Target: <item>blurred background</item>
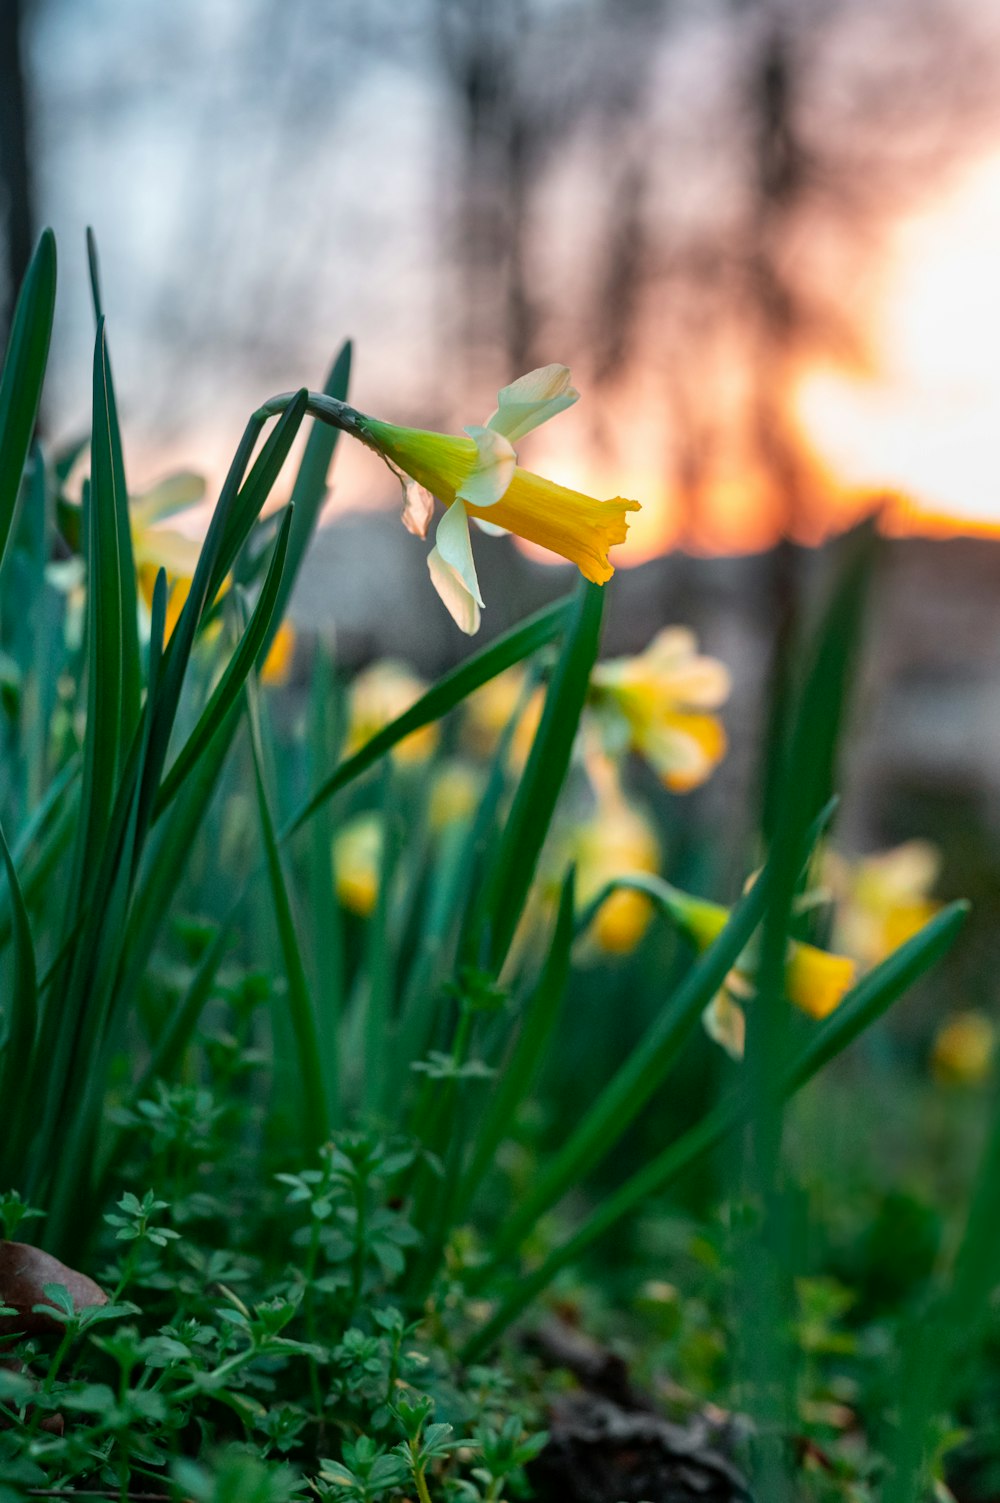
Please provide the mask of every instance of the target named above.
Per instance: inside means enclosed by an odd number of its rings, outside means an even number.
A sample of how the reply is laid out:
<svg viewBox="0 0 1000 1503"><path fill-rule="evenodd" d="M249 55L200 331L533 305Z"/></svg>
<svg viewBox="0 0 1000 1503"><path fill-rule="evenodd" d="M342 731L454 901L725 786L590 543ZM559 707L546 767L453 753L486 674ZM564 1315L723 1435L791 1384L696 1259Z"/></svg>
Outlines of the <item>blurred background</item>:
<svg viewBox="0 0 1000 1503"><path fill-rule="evenodd" d="M943 884L980 898L980 944L992 942L1000 886L1000 518L997 477L1000 442L1000 7L971 0L205 0L0 0L0 187L3 321L40 225L56 228L62 277L44 425L56 441L87 430L92 329L83 242L87 223L97 231L131 480L137 489L183 465L218 483L249 412L270 393L321 381L342 338L356 340L355 404L390 420L457 429L489 415L499 386L539 363L566 362L585 400L523 446L528 465L590 493L642 500L612 591L608 648L635 651L663 624L683 620L733 669L729 759L713 782L687 802L687 820L745 832L754 826L764 686L821 580L825 539L880 502L888 540L851 747L845 833L859 851L918 834L940 840L947 856ZM431 672L467 649L427 585L424 549L398 525L399 489L375 459L341 445L328 518L291 611L299 627L333 634L348 666L400 652ZM492 633L566 587L568 572L483 539L484 629Z"/></svg>

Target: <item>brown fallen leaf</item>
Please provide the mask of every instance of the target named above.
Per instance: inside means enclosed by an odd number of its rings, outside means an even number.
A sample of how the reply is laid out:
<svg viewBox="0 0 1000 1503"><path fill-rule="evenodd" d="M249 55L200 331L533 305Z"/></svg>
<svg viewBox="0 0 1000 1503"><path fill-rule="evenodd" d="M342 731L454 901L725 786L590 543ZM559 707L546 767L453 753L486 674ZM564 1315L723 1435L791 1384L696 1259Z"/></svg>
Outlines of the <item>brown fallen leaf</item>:
<svg viewBox="0 0 1000 1503"><path fill-rule="evenodd" d="M61 1331L60 1321L32 1307L43 1304L56 1308L44 1293L44 1285L61 1284L67 1289L77 1310L85 1306L107 1304L107 1297L103 1290L89 1277L65 1265L51 1255L31 1245L5 1241L0 1243L0 1305L13 1309L16 1314L0 1316L0 1340L18 1334L35 1335Z"/></svg>

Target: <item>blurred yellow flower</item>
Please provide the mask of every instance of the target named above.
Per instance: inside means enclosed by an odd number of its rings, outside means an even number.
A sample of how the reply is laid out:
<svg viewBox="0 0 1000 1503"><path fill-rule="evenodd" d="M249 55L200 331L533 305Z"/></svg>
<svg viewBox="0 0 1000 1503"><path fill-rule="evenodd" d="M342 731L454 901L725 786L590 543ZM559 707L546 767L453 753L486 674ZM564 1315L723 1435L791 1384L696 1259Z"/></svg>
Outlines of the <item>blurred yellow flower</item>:
<svg viewBox="0 0 1000 1503"><path fill-rule="evenodd" d="M364 813L349 821L335 836L333 846L333 871L335 890L340 903L351 912L363 917L368 916L374 909L378 895L384 836L381 818L377 813Z"/></svg>
<svg viewBox="0 0 1000 1503"><path fill-rule="evenodd" d="M666 786L676 792L686 792L704 783L725 754L727 742L721 722L712 712L724 704L730 692L730 673L720 661L698 653L696 637L689 629L674 626L662 630L640 655L599 663L592 675L592 699L607 751L619 755L632 748L649 762Z"/></svg>
<svg viewBox="0 0 1000 1503"><path fill-rule="evenodd" d="M478 630L483 602L472 552L469 517L485 525L485 531L508 531L550 550L576 564L585 578L603 585L612 575L609 548L626 541L628 512L640 509L637 502L620 498L601 502L519 468L513 443L578 400L567 367L554 364L529 372L499 392L497 409L484 426L467 426L465 438L407 428L352 414L358 436L378 451L400 475L415 481L418 490L408 487L403 520L411 531L426 537L436 497L445 507L427 563L434 586L459 628L469 634Z"/></svg>
<svg viewBox="0 0 1000 1503"><path fill-rule="evenodd" d="M294 658L296 636L295 629L289 621L285 620L280 625L273 639L262 667L260 677L262 683L276 687L284 686L290 679Z"/></svg>
<svg viewBox="0 0 1000 1503"><path fill-rule="evenodd" d="M201 541L176 530L160 525L166 519L195 505L205 494L204 480L196 474L181 472L167 478L145 491L130 497L129 510L133 550L139 590L148 610L151 606L156 578L161 567L166 571L169 590L166 613L164 639L168 641L186 601L202 546Z"/></svg>
<svg viewBox="0 0 1000 1503"><path fill-rule="evenodd" d="M924 840L912 840L886 851L870 855L852 863L831 850L825 853L821 865L821 878L836 903L834 941L838 948L855 958L864 969L871 969L916 933L938 912L940 904L928 897L940 870L940 854L934 845Z"/></svg>
<svg viewBox="0 0 1000 1503"><path fill-rule="evenodd" d="M943 1083L963 1085L977 1085L986 1081L991 1075L997 1035L993 1022L984 1013L974 1010L967 1010L957 1013L942 1024L935 1037L931 1053L931 1065L935 1077Z"/></svg>
<svg viewBox="0 0 1000 1503"><path fill-rule="evenodd" d="M524 669L519 665L508 669L489 680L466 699L462 728L463 742L474 755L487 757L492 754L503 732L513 715L524 692L527 677Z"/></svg>
<svg viewBox="0 0 1000 1503"><path fill-rule="evenodd" d="M834 1011L856 979L857 969L853 959L840 954L827 952L809 944L793 940L788 943L785 974L785 989L788 1000L812 1018L821 1020ZM752 999L756 992L757 945L751 942L728 975L723 989L706 1010L704 1017L705 1030L735 1058L742 1057L745 1033L742 1004ZM722 905L693 897L674 888L666 888L671 915L700 951L706 949L722 930L729 917L729 910Z"/></svg>
<svg viewBox="0 0 1000 1503"><path fill-rule="evenodd" d="M836 1009L857 978L857 966L852 958L838 953L831 953L809 944L793 941L789 947L785 976L785 984L788 997L799 1009L815 1019L823 1019Z"/></svg>
<svg viewBox="0 0 1000 1503"><path fill-rule="evenodd" d="M482 791L483 777L479 770L462 761L451 759L440 766L434 777L428 805L428 818L431 829L437 832L454 823L468 821L476 811Z"/></svg>
<svg viewBox="0 0 1000 1503"><path fill-rule="evenodd" d="M503 732L525 695L527 675L520 666L505 671L486 683L466 700L466 711L463 723L463 740L471 752L486 758L493 754ZM544 692L540 684L530 694L524 703L510 742L510 759L515 769L523 768L535 737L544 707Z"/></svg>
<svg viewBox="0 0 1000 1503"><path fill-rule="evenodd" d="M610 881L632 874L656 874L660 868L661 850L657 832L647 815L624 795L612 766L589 758L588 766L597 797L592 817L575 825L570 833L567 854L576 864L576 892L580 907L586 907ZM651 900L637 890L619 889L603 902L590 927L589 938L598 949L610 954L631 953L644 935L652 914Z"/></svg>
<svg viewBox="0 0 1000 1503"><path fill-rule="evenodd" d="M427 690L426 682L401 662L386 659L375 663L357 675L351 686L345 755L353 754L379 731L409 709ZM434 751L438 738L438 727L433 723L415 731L394 747L393 754L402 763L416 763L426 760Z"/></svg>

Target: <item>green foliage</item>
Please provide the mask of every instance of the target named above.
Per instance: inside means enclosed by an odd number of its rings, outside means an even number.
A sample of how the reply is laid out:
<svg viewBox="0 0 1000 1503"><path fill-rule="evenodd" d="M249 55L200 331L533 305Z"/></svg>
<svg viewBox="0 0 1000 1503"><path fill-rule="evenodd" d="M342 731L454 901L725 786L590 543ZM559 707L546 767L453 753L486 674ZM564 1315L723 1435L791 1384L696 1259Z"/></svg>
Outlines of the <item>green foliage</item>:
<svg viewBox="0 0 1000 1503"><path fill-rule="evenodd" d="M560 1054L577 1025L588 930L606 902L639 892L672 934L678 891L657 876L621 873L581 907L573 865L560 850L560 822L580 783L581 727L599 648L604 592L588 582L479 650L359 739L349 740L346 686L326 646L313 649L307 721L271 715L265 667L322 505L350 368L349 346L334 360L322 399L304 389L264 404L247 423L189 580L140 574L93 238L88 244L96 320L89 467L78 505L69 487L76 456L31 451L55 297L54 247L45 234L20 296L0 389L0 631L10 667L0 698L3 998L0 1007L0 1221L6 1239L27 1235L101 1279L110 1301L79 1309L58 1279L41 1286L48 1330L13 1331L0 1374L0 1503L39 1487L123 1494L156 1486L202 1502L430 1498L483 1503L523 1495L545 1436L539 1370L504 1339L527 1307L618 1237L629 1250L637 1220L688 1172L748 1139L747 1174L727 1176L727 1244L693 1296L646 1299L647 1335L705 1401L716 1384L758 1422L750 1459L770 1500L792 1495L792 1440L801 1424L810 1496L869 1497L879 1467L850 1455L835 1421L846 1406L836 1364L853 1363L855 1390L884 1421L856 1309L877 1307L878 1228L863 1299L799 1257L784 1134L789 1103L947 952L962 926L964 907L953 903L859 980L821 1024L791 1017L784 976L811 860L833 817L838 747L876 546L869 529L850 538L775 739L769 838L760 874L698 953L656 966L618 1053L613 1020L586 1047L600 1085L572 1123L558 1084ZM901 1503L948 1452L949 1364L961 1334L987 1322L1000 1136L993 1135L952 1274L938 1274L933 1243L904 1282L909 1291L932 1284L929 1319L901 1344L919 1373L906 1390L890 1483ZM688 1121L671 1112L670 1096L699 1041L698 1017L751 955L757 984L743 1074L716 1075ZM460 817L435 813L434 779L460 744L464 702L501 673L529 664L517 705L478 773L478 795ZM374 821L379 843L368 904L336 899L339 840L359 815ZM413 766L406 750L422 732L439 738L440 760ZM312 426L294 480L284 473L306 417ZM525 752L530 700L536 687L542 708ZM262 517L276 490L290 502ZM655 1116L655 1142L636 1133Z"/></svg>

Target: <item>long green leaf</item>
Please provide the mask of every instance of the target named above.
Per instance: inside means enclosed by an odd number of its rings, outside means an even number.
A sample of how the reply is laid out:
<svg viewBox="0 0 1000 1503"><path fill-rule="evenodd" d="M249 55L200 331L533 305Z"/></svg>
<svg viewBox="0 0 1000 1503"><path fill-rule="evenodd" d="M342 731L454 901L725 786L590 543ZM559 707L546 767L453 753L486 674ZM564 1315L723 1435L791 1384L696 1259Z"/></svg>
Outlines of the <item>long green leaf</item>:
<svg viewBox="0 0 1000 1503"><path fill-rule="evenodd" d="M0 562L5 554L13 522L22 476L29 451L38 411L50 344L56 292L56 248L52 230L45 229L31 259L17 302L0 380Z"/></svg>
<svg viewBox="0 0 1000 1503"><path fill-rule="evenodd" d="M118 539L117 559L121 625L121 722L119 736L119 756L123 754L137 725L141 699L141 663L139 647L137 585L124 459L115 392L110 363L105 342L104 365L107 427L99 440L108 447L113 494L113 507Z"/></svg>
<svg viewBox="0 0 1000 1503"><path fill-rule="evenodd" d="M158 818L172 801L220 727L224 725L229 709L237 702L249 673L265 651L269 629L277 611L283 573L286 563L293 517L292 507L287 507L272 554L264 584L244 633L223 674L211 695L195 726L162 783L154 810L154 819Z"/></svg>
<svg viewBox="0 0 1000 1503"><path fill-rule="evenodd" d="M272 490L291 449L306 411L308 392L304 389L297 393L276 424L229 509L223 514L223 527L206 594L206 603L210 604L222 586Z"/></svg>
<svg viewBox="0 0 1000 1503"><path fill-rule="evenodd" d="M85 498L88 547L87 641L87 714L78 842L74 866L74 889L84 902L93 880L86 875L102 845L115 795L123 731L123 606L121 584L120 530L117 514L115 468L112 453L108 368L104 324L100 321L95 341L93 376L93 423L91 484Z"/></svg>
<svg viewBox="0 0 1000 1503"><path fill-rule="evenodd" d="M13 921L13 984L8 994L8 1022L6 1039L0 1052L0 1100L3 1104L5 1127L0 1148L0 1162L6 1182L19 1183L22 1165L12 1160L11 1152L18 1152L29 1114L25 1109L25 1094L38 1025L37 974L33 937L16 870L4 833L0 828L0 846L6 871Z"/></svg>
<svg viewBox="0 0 1000 1503"><path fill-rule="evenodd" d="M156 801L195 636L226 575L233 558L244 542L276 479L301 420L304 404L301 393L289 406L266 441L250 476L243 481L265 419L256 413L249 420L229 470L212 517L184 606L166 649L161 690L152 709L153 722L149 753L144 769L141 802L142 823L146 825Z"/></svg>
<svg viewBox="0 0 1000 1503"><path fill-rule="evenodd" d="M313 423L290 498L294 511L286 568L283 575L274 617L266 642L268 648L281 621L315 530L328 490L328 475L340 435L338 430L325 423ZM341 401L347 400L352 359L352 344L347 340L336 356L323 389L325 394Z"/></svg>
<svg viewBox="0 0 1000 1503"><path fill-rule="evenodd" d="M548 955L538 983L528 1001L516 1040L490 1098L486 1112L476 1132L468 1165L456 1198L455 1214L460 1215L472 1199L483 1177L492 1164L498 1147L510 1127L518 1107L532 1087L541 1067L555 1029L570 973L570 956L574 933L574 873L572 867L564 880Z"/></svg>
<svg viewBox="0 0 1000 1503"><path fill-rule="evenodd" d="M329 1122L316 1014L302 958L302 950L294 919L263 776L263 748L255 683L247 682L248 717L258 805L269 883L286 975L288 1008L295 1039L302 1096L303 1147L311 1154L317 1150L328 1134Z"/></svg>
<svg viewBox="0 0 1000 1503"><path fill-rule="evenodd" d="M599 645L604 599L603 587L581 580L564 643L546 695L542 717L491 868L473 929L473 947L485 943L490 969L499 972L513 938L565 778Z"/></svg>

